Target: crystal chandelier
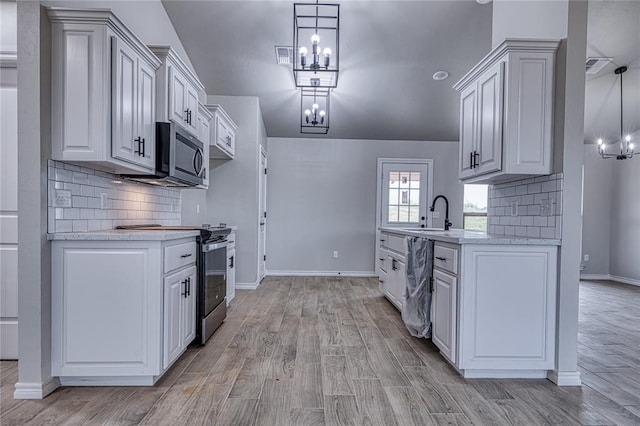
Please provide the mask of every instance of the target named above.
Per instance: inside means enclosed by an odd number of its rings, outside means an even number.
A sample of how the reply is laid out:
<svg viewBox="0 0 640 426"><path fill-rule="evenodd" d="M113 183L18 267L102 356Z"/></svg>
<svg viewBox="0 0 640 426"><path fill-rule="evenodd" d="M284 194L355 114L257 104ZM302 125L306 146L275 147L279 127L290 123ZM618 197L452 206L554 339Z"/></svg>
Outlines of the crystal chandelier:
<svg viewBox="0 0 640 426"><path fill-rule="evenodd" d="M633 158L635 147L630 134L624 135L623 126L623 97L622 74L627 71L626 65L615 69L614 73L620 75L620 132L619 153L615 152L606 152L607 148L605 141L601 138L597 139L598 151L602 158L606 159L610 158L614 158L621 160Z"/></svg>

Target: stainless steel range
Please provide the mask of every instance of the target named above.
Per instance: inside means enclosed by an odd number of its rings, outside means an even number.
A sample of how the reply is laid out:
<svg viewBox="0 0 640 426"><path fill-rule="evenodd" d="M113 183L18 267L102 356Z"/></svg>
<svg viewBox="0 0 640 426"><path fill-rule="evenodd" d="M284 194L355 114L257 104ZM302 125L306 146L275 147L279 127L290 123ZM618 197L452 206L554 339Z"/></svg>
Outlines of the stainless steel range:
<svg viewBox="0 0 640 426"><path fill-rule="evenodd" d="M226 317L226 295L227 237L232 229L225 226L213 227L206 225L201 227L187 226L163 226L155 224L129 225L116 227L116 229L163 230L200 230L200 236L196 238L198 245L198 255L196 263L198 271L196 322L196 336L194 342L204 345L218 327L222 324Z"/></svg>

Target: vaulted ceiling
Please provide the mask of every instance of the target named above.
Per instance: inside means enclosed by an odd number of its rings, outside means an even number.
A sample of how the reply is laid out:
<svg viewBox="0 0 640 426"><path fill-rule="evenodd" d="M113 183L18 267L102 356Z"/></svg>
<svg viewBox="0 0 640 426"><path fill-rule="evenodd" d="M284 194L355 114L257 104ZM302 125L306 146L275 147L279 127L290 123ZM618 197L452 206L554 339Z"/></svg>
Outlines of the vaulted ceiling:
<svg viewBox="0 0 640 426"><path fill-rule="evenodd" d="M481 5L474 1L340 1L340 73L338 86L332 93L330 109L331 126L328 137L345 138L416 140L458 140L458 96L451 86L491 49L491 5ZM294 85L291 66L276 64L274 45L292 45L293 31L293 1L163 1L165 8L208 94L259 96L268 136L278 137L300 137L300 96ZM433 81L432 74L439 70L447 70L451 76L443 81Z"/></svg>
<svg viewBox="0 0 640 426"><path fill-rule="evenodd" d="M492 5L472 1L381 1L329 0L341 6L340 79L331 99L331 127L327 137L343 138L456 141L459 136L458 96L451 86L491 49ZM300 97L294 86L291 66L276 64L274 45L292 45L293 29L293 1L186 1L164 0L163 4L208 94L259 96L268 136L277 137L299 137ZM640 129L640 1L590 1L586 58L592 56L613 58L612 62L596 75L587 75L585 99L585 142L589 143L601 136L613 139L619 135L620 101L618 77L612 73L617 66L628 65L630 70L624 74L625 129L632 131ZM433 81L432 76L436 70L447 70L451 76L443 81Z"/></svg>

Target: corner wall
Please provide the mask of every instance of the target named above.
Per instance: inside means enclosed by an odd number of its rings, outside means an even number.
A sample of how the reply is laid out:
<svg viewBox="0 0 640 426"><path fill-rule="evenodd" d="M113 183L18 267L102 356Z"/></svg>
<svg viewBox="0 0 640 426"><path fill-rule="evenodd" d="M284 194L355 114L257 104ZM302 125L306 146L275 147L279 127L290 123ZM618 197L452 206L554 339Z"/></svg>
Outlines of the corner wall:
<svg viewBox="0 0 640 426"><path fill-rule="evenodd" d="M444 194L450 201L449 211L453 213L451 220L455 228L462 228L463 186L458 180L457 169L450 166L457 163L459 145L454 142L442 142L297 138L269 138L269 170L267 188L268 227L267 232L267 269L270 274L331 273L374 275L377 178L376 180L377 158L434 158L433 195ZM435 220L433 226L442 226L442 218ZM333 251L339 251L338 259L333 259Z"/></svg>

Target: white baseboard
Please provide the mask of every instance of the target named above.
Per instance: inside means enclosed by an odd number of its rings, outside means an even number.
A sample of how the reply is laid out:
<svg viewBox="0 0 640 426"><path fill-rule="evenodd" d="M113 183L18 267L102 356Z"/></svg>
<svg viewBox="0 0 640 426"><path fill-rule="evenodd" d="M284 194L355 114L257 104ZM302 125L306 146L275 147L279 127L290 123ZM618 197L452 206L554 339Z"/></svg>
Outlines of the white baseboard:
<svg viewBox="0 0 640 426"><path fill-rule="evenodd" d="M492 378L496 379L515 378L525 378L529 379L542 378L547 378L547 370L467 370L463 370L463 377L468 378Z"/></svg>
<svg viewBox="0 0 640 426"><path fill-rule="evenodd" d="M638 286L640 286L640 280L624 277L612 275L610 275L610 279L617 282Z"/></svg>
<svg viewBox="0 0 640 426"><path fill-rule="evenodd" d="M235 289L238 290L254 290L258 288L260 284L259 282L254 282L252 283L236 283L235 285Z"/></svg>
<svg viewBox="0 0 640 426"><path fill-rule="evenodd" d="M373 271L305 271L283 270L269 270L265 272L267 276L332 276L355 277L378 277Z"/></svg>
<svg viewBox="0 0 640 426"><path fill-rule="evenodd" d="M23 383L19 382L15 384L14 399L42 399L61 386L58 378L53 377L44 383Z"/></svg>
<svg viewBox="0 0 640 426"><path fill-rule="evenodd" d="M559 386L582 386L582 384L580 376L580 372L576 371L561 371L553 370L548 372L547 378Z"/></svg>
<svg viewBox="0 0 640 426"><path fill-rule="evenodd" d="M581 274L580 277L581 280L609 280L625 284L640 286L640 280L619 276L607 274Z"/></svg>
<svg viewBox="0 0 640 426"><path fill-rule="evenodd" d="M583 280L610 280L611 278L609 274L580 274L580 279Z"/></svg>

